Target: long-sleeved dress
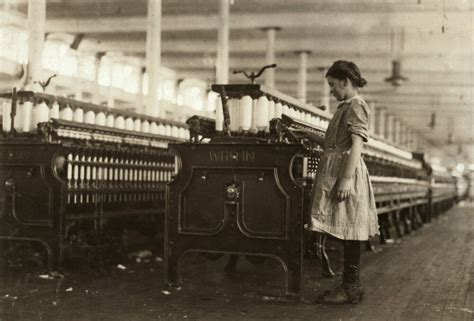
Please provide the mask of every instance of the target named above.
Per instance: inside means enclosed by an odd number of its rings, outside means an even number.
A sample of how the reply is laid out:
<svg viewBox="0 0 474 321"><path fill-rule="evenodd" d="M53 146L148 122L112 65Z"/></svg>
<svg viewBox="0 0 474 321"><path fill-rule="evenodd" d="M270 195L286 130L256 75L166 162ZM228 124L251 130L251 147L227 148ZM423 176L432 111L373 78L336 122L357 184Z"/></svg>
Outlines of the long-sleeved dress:
<svg viewBox="0 0 474 321"><path fill-rule="evenodd" d="M379 229L374 195L367 168L362 158L359 160L353 175L350 195L343 201L338 201L336 193L338 180L343 174L352 143L352 134L360 135L364 142L368 142L368 124L370 109L361 97L356 96L341 103L330 122L326 132L324 144L324 151L317 168L315 183L312 190L311 221L311 230L327 233L344 240L365 240L379 233Z"/></svg>

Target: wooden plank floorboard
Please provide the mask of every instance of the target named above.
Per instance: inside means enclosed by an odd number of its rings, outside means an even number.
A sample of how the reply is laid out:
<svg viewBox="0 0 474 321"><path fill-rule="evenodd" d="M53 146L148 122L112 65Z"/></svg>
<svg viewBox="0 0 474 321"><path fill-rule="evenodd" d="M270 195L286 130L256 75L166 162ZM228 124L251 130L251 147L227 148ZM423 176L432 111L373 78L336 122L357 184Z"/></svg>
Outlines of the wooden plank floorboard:
<svg viewBox="0 0 474 321"><path fill-rule="evenodd" d="M338 281L320 277L321 270L314 261L305 261L303 280L304 299L300 302L289 301L279 297L284 287L284 272L281 264L276 261L255 265L241 259L235 273L224 273L227 259L208 261L198 254L187 257L181 265L183 281L181 290L164 287L162 264L156 263L129 265L126 271L114 271L112 275L96 278L71 273L61 280L43 280L31 275L11 274L0 277L0 320L46 320L50 321L69 320L85 321L96 320L112 321L147 320L189 320L218 321L222 320L333 321L474 321L474 204L454 208L417 231L405 236L392 245L378 246L381 251L374 253L363 251L361 277L367 295L360 304L332 305L313 304L314 300L324 289L329 288ZM335 265L340 273L342 252L340 244L333 243L337 251L329 251ZM65 292L70 285L75 291ZM162 294L165 289L170 291L169 295Z"/></svg>
<svg viewBox="0 0 474 321"><path fill-rule="evenodd" d="M474 320L473 283L472 279L474 270L474 208L471 204L456 208L442 215L430 224L425 225L422 229L402 238L401 243L397 243L389 247L384 247L382 252L374 254L367 254L363 256L362 278L367 294L365 300L355 308L357 317L346 315L339 316L343 320L452 320L470 321Z"/></svg>
<svg viewBox="0 0 474 321"><path fill-rule="evenodd" d="M362 259L362 282L366 290L366 297L358 304L352 304L337 306L315 304L282 306L275 305L269 306L268 313L275 320L376 321L474 321L474 288L473 284L474 266L474 204L454 208L417 231L405 236L392 245L380 247L381 251L376 253L364 252ZM338 282L319 279L318 291ZM307 284L305 298L308 303L315 299L315 294L311 294L311 285ZM261 320L248 315L249 320ZM311 278L311 270L304 273Z"/></svg>

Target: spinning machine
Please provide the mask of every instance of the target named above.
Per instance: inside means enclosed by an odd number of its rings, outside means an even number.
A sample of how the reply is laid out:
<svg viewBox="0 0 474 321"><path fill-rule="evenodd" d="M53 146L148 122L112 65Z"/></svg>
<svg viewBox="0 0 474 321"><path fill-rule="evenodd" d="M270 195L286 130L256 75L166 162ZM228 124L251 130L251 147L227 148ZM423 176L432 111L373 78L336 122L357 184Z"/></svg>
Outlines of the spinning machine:
<svg viewBox="0 0 474 321"><path fill-rule="evenodd" d="M288 114L322 133L328 124L329 114L300 102L288 96L258 84L242 85L213 85L212 89L220 94L216 121L194 117L189 120L192 142L169 145L179 156L180 170L175 180L170 184L169 197L165 228L165 267L168 284L178 284L178 264L182 256L189 251L198 251L272 257L281 262L287 275L286 292L288 296L299 296L301 291L301 277L303 250L304 205L305 199L302 182L310 174L306 171L308 158L298 156L304 151L300 142L286 135L285 126L281 120L283 114Z"/></svg>
<svg viewBox="0 0 474 321"><path fill-rule="evenodd" d="M38 242L46 248L50 270L61 270L65 253L75 246L91 247L106 237L110 226L121 221L126 229L136 223L149 229L151 234L162 230L166 185L177 171L175 157L167 148L168 143L185 141L189 134L186 124L108 108L61 97L27 91L14 92L3 95L3 129L0 144L0 240Z"/></svg>
<svg viewBox="0 0 474 321"><path fill-rule="evenodd" d="M300 297L303 254L315 255L323 260L323 275L333 275L325 249L326 235L311 233L304 228L310 221L309 205L312 183L317 174L317 166L322 150L316 143L292 135L292 128L305 129L323 137L331 117L329 113L262 85L253 84L213 85L211 89L219 94L215 120L193 115L185 124L30 91L22 91L3 94L3 118L0 145L0 241L38 242L47 250L49 270L61 270L65 255L81 245L102 244L107 241L108 232L118 225L121 230L144 226L151 233L163 232L162 220L165 215L164 230L165 269L167 284L179 284L179 260L188 252L197 251L219 256L225 253L244 255L251 261L259 261L258 257L277 259L283 266L286 276L286 294L291 297ZM382 243L392 240L391 232L392 226L399 237L420 227L461 199L466 193L462 184L445 170L429 164L421 154L412 153L373 135L364 147L363 156L370 173L376 199Z"/></svg>
<svg viewBox="0 0 474 321"><path fill-rule="evenodd" d="M179 173L170 185L165 226L165 271L168 284L175 285L179 283L179 262L183 255L191 251L214 253L230 253L236 255L272 257L283 265L286 276L286 296L297 297L301 295L302 260L304 252L312 251L323 260L323 275L333 275L324 247L327 236L305 232L304 225L310 222L309 202L312 183L317 174L317 167L322 148L305 139L297 139L292 133L291 128L303 128L324 136L331 114L266 87L252 82L252 84L212 85L212 89L219 94L216 120L194 116L187 121L190 128L191 142L169 144L179 157ZM382 244L391 240L390 229L394 226L398 236L411 232L430 220L432 213L446 209L455 200L454 185L434 180L430 165L423 160L423 155L417 155L385 141L379 137L372 137L364 147L363 156L371 175L379 218Z"/></svg>

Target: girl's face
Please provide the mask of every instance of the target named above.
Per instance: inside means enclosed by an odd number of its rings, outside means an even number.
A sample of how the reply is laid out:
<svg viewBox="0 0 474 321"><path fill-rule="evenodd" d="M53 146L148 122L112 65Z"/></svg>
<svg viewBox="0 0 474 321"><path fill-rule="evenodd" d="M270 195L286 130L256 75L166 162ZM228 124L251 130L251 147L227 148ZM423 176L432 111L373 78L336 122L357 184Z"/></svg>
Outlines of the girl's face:
<svg viewBox="0 0 474 321"><path fill-rule="evenodd" d="M340 80L336 78L329 76L326 77L326 78L330 88L330 92L338 101L342 101L345 99L347 86L347 80Z"/></svg>

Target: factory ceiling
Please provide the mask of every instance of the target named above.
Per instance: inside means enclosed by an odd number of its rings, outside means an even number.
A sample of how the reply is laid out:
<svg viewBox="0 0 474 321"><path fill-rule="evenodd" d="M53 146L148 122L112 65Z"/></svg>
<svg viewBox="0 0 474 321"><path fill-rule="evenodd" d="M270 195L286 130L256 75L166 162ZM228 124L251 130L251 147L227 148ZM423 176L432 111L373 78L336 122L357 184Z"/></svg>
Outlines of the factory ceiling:
<svg viewBox="0 0 474 321"><path fill-rule="evenodd" d="M446 146L454 153L460 153L474 161L473 143L474 139L474 1L465 0L232 0L230 10L230 69L257 70L265 64L266 38L265 28L278 27L276 35L276 89L296 97L299 58L297 52L308 50L308 102L319 105L323 86L322 68L328 67L334 60L345 59L357 62L369 84L362 92L367 99L375 102L378 108L384 107L411 128L418 131L438 146ZM47 14L46 33L53 34L83 35L78 50L97 52L119 52L145 63L145 55L147 0L47 0ZM219 0L162 0L162 65L176 70L181 77L196 77L212 83L215 77ZM394 73L392 60L400 61L401 75L409 79L398 86L386 81ZM15 1L18 11L27 12L27 0ZM242 76L230 74L230 82L247 82Z"/></svg>

